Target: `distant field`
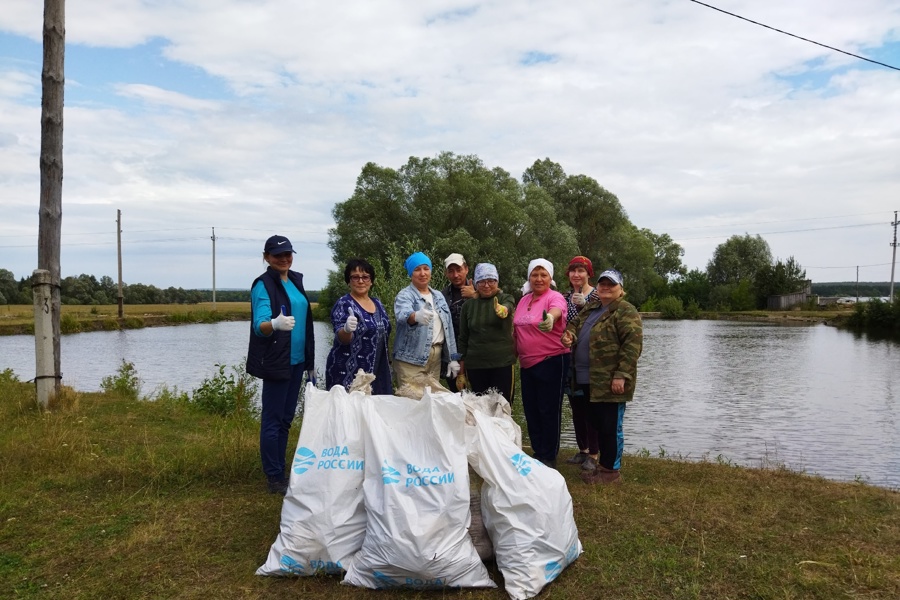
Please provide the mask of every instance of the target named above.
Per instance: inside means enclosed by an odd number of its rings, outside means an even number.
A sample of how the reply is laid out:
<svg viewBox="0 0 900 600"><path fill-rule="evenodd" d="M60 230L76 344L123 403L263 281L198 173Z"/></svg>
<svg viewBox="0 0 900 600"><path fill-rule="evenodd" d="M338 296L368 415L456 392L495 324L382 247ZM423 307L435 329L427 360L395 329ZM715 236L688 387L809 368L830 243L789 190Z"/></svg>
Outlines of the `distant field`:
<svg viewBox="0 0 900 600"><path fill-rule="evenodd" d="M213 302L205 302L194 304L153 304L125 305L123 309L126 317L133 316L141 317L180 314L203 311L213 312ZM61 314L79 318L89 319L116 318L118 314L118 305L61 305ZM33 323L33 305L6 305L0 307L0 325L17 325ZM250 307L250 302L217 302L215 312L225 314L246 313L249 319Z"/></svg>

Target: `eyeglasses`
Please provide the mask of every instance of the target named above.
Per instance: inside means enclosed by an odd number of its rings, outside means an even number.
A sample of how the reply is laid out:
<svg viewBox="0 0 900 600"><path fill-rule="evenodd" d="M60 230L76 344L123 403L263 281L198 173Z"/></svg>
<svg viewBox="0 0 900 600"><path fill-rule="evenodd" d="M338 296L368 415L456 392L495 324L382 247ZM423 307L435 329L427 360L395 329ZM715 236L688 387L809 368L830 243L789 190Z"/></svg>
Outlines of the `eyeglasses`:
<svg viewBox="0 0 900 600"><path fill-rule="evenodd" d="M493 285L497 284L497 280L493 279L484 279L477 282L476 285L487 285L485 286Z"/></svg>
<svg viewBox="0 0 900 600"><path fill-rule="evenodd" d="M272 257L277 260L284 260L292 258L293 253L291 252L285 252L283 253L275 254L271 254Z"/></svg>
<svg viewBox="0 0 900 600"><path fill-rule="evenodd" d="M369 282L372 278L368 275L351 275L349 280L356 282Z"/></svg>

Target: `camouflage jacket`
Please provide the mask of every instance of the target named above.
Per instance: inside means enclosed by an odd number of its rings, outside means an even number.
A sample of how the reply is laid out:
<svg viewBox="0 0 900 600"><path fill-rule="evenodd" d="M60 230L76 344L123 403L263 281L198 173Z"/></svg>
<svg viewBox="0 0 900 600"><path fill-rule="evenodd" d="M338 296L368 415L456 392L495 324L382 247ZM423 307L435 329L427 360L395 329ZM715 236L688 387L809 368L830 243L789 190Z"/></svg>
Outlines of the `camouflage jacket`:
<svg viewBox="0 0 900 600"><path fill-rule="evenodd" d="M642 351L642 322L636 307L621 298L610 303L607 311L599 319L590 330L589 347L590 365L590 402L627 402L633 398L637 377L637 363ZM585 318L594 310L601 308L599 301L593 301L588 303L573 321L568 322L566 330L577 337ZM618 395L611 392L611 381L615 378L625 378L625 393ZM574 381L574 363L570 375Z"/></svg>

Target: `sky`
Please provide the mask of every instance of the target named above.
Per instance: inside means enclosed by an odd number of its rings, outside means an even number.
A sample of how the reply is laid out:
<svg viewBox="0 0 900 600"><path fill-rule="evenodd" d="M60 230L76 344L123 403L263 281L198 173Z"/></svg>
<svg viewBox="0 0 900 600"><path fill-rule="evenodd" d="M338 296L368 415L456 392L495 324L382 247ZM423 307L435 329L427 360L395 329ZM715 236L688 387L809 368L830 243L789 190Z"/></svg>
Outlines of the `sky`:
<svg viewBox="0 0 900 600"><path fill-rule="evenodd" d="M348 199L366 162L397 169L413 157L433 157L442 152L478 156L488 168L500 167L518 178L534 161L549 158L570 174L585 174L616 195L635 226L668 234L683 247L686 267L704 269L715 249L732 235L761 234L777 258L795 257L813 281L855 281L882 281L891 280L894 211L900 210L900 72L767 29L688 0L429 1L145 0L80 0L66 5L64 160L61 275L117 276L116 215L122 213L123 281L164 287L212 288L213 227L217 289L246 288L263 269L263 241L275 232L290 237L297 252L293 268L304 273L307 289L321 289L334 266L327 242L334 204ZM43 1L4 0L0 18L0 267L26 278L37 266ZM784 31L900 68L900 0L711 0L714 6Z"/></svg>

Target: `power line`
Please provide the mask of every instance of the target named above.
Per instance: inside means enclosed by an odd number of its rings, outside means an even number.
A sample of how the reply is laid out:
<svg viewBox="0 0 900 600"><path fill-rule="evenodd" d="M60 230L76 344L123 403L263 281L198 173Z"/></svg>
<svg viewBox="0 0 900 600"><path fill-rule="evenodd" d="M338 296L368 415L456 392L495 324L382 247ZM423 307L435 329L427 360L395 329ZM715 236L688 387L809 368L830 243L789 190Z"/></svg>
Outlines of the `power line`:
<svg viewBox="0 0 900 600"><path fill-rule="evenodd" d="M865 61L896 70L900 71L900 67L895 66L868 58L831 46L794 34L773 27L750 19L697 0L689 0L689 1L723 13L728 15L751 23L816 45Z"/></svg>
<svg viewBox="0 0 900 600"><path fill-rule="evenodd" d="M842 218L862 216L867 216L875 214L883 214L883 210L878 212L860 213L845 215L840 215L820 217L812 217L793 219L774 220L758 222L722 224L671 228L666 231L702 229L726 227L742 227L750 225L755 225L781 223Z"/></svg>
<svg viewBox="0 0 900 600"><path fill-rule="evenodd" d="M883 223L871 223L867 224L847 225L829 227L801 229L754 233L749 235L774 235L786 233L792 233L817 231L863 227L880 226L885 224ZM678 242L684 241L708 239L718 239L726 236L728 234L722 234L722 235L688 238L681 238L672 240Z"/></svg>
<svg viewBox="0 0 900 600"><path fill-rule="evenodd" d="M880 264L862 265L838 266L821 267L809 266L802 267L805 269L837 269L860 268L864 268L886 266L892 263L878 263Z"/></svg>

